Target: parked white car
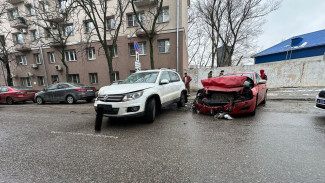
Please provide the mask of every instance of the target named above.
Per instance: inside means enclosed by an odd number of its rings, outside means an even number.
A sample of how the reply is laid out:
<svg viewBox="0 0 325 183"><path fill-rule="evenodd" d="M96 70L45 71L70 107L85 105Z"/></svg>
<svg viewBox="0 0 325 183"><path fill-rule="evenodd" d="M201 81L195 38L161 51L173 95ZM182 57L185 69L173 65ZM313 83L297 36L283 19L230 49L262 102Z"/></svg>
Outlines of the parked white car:
<svg viewBox="0 0 325 183"><path fill-rule="evenodd" d="M325 89L321 91L320 92L316 97L316 106L315 106L316 108L325 110Z"/></svg>
<svg viewBox="0 0 325 183"><path fill-rule="evenodd" d="M178 73L174 71L165 69L158 70L150 70L137 72L131 75L119 84L102 87L98 92L98 96L95 101L94 106L97 113L97 117L95 126L95 130L100 130L103 116L114 118L123 117L123 118L143 116L147 122L153 122L155 118L156 112L165 106L173 103L177 103L179 107L183 107L187 101L187 90Z"/></svg>

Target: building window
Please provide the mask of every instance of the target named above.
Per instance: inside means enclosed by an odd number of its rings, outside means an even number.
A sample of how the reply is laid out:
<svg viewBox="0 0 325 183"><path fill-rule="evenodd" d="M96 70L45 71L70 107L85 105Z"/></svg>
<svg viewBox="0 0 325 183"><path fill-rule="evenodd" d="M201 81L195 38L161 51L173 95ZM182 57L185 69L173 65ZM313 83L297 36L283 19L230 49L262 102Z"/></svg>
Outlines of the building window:
<svg viewBox="0 0 325 183"><path fill-rule="evenodd" d="M31 81L30 78L26 77L25 78L21 78L21 80L22 86L29 87L33 86L31 85Z"/></svg>
<svg viewBox="0 0 325 183"><path fill-rule="evenodd" d="M48 3L44 1L45 2L40 2L41 10L42 8L43 12L48 12L49 11L49 7Z"/></svg>
<svg viewBox="0 0 325 183"><path fill-rule="evenodd" d="M114 47L113 56L114 57L118 57L117 51L117 47ZM109 52L111 55L112 51L113 46L109 46Z"/></svg>
<svg viewBox="0 0 325 183"><path fill-rule="evenodd" d="M85 21L86 33L91 33L93 31L94 27L94 26L93 22L89 21L87 21L86 23Z"/></svg>
<svg viewBox="0 0 325 183"><path fill-rule="evenodd" d="M60 82L59 81L59 79L58 75L51 75L51 79L53 84L56 83Z"/></svg>
<svg viewBox="0 0 325 183"><path fill-rule="evenodd" d="M36 77L38 78L38 82L39 86L45 86L44 82L45 84L44 79L44 78L45 77L41 76Z"/></svg>
<svg viewBox="0 0 325 183"><path fill-rule="evenodd" d="M159 16L158 17L158 23L168 22L169 20L169 8L163 8L163 9Z"/></svg>
<svg viewBox="0 0 325 183"><path fill-rule="evenodd" d="M0 47L2 47L6 46L5 37L4 35L0 35Z"/></svg>
<svg viewBox="0 0 325 183"><path fill-rule="evenodd" d="M55 63L56 62L55 57L55 56L54 52L49 52L48 55L50 63Z"/></svg>
<svg viewBox="0 0 325 183"><path fill-rule="evenodd" d="M35 11L34 10L30 4L29 4L25 6L26 8L27 15L31 16L35 15Z"/></svg>
<svg viewBox="0 0 325 183"><path fill-rule="evenodd" d="M71 0L59 0L59 4L60 12L64 12L70 5L71 4Z"/></svg>
<svg viewBox="0 0 325 183"><path fill-rule="evenodd" d="M63 31L63 35L66 37L75 35L74 34L74 30L73 25L67 25L65 27L64 25Z"/></svg>
<svg viewBox="0 0 325 183"><path fill-rule="evenodd" d="M97 73L89 73L90 81L91 84L98 84L98 78Z"/></svg>
<svg viewBox="0 0 325 183"><path fill-rule="evenodd" d="M19 15L17 7L16 9L11 10L7 13L9 13L9 16L10 20L16 19L20 16Z"/></svg>
<svg viewBox="0 0 325 183"><path fill-rule="evenodd" d="M68 50L70 51L65 51L65 61L69 61L67 62L72 61L76 61L77 59L75 50Z"/></svg>
<svg viewBox="0 0 325 183"><path fill-rule="evenodd" d="M41 64L41 61L40 54L34 54L35 62L37 64Z"/></svg>
<svg viewBox="0 0 325 183"><path fill-rule="evenodd" d="M88 56L88 60L95 60L96 58L95 52L95 48L91 47L87 49Z"/></svg>
<svg viewBox="0 0 325 183"><path fill-rule="evenodd" d="M13 34L14 42L16 44L23 44L24 42L23 35L20 33L16 34Z"/></svg>
<svg viewBox="0 0 325 183"><path fill-rule="evenodd" d="M167 40L158 40L158 47L159 53L169 53L170 49L170 44L169 39L165 39Z"/></svg>
<svg viewBox="0 0 325 183"><path fill-rule="evenodd" d="M114 81L118 81L119 79L119 72L118 71L114 71L113 74L114 77Z"/></svg>
<svg viewBox="0 0 325 183"><path fill-rule="evenodd" d="M137 43L139 44L139 55L145 55L146 53L146 42L141 42ZM133 43L129 43L129 47L130 53L131 56L135 56L136 54L135 50L134 45Z"/></svg>
<svg viewBox="0 0 325 183"><path fill-rule="evenodd" d="M73 83L80 83L79 74L69 74L68 77L68 82Z"/></svg>
<svg viewBox="0 0 325 183"><path fill-rule="evenodd" d="M20 65L27 65L27 60L25 55L21 56L18 56L17 58Z"/></svg>
<svg viewBox="0 0 325 183"><path fill-rule="evenodd" d="M115 29L115 21L114 16L112 17L108 17L107 20L107 30L110 30Z"/></svg>
<svg viewBox="0 0 325 183"><path fill-rule="evenodd" d="M36 30L32 30L30 31L31 33L31 37L32 41L36 41L38 37L37 35L37 31Z"/></svg>
<svg viewBox="0 0 325 183"><path fill-rule="evenodd" d="M45 38L50 38L51 37L51 33L49 28L44 28Z"/></svg>
<svg viewBox="0 0 325 183"><path fill-rule="evenodd" d="M139 25L135 14L130 14L128 15L127 16L128 26L131 27L137 26ZM139 18L142 24L145 20L144 13L138 13L139 17Z"/></svg>

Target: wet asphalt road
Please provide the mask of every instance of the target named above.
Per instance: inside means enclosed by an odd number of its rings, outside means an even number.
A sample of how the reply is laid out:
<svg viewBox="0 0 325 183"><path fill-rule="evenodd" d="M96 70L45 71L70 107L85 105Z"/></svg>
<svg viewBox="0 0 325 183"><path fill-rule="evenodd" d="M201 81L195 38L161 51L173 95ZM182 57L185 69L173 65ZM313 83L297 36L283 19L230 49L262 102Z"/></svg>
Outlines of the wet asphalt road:
<svg viewBox="0 0 325 183"><path fill-rule="evenodd" d="M163 111L153 124L144 124L140 119L136 120L121 121L113 124L104 121L101 133L94 133L94 125L95 115L92 105L83 103L74 105L56 104L51 104L39 106L35 104L25 104L9 106L0 104L0 182L325 182L325 111L319 111L313 108L313 102L275 101L268 101L267 105L258 107L256 116L237 116L232 120L216 120L211 116L198 115L190 112L186 109L178 109L174 106Z"/></svg>

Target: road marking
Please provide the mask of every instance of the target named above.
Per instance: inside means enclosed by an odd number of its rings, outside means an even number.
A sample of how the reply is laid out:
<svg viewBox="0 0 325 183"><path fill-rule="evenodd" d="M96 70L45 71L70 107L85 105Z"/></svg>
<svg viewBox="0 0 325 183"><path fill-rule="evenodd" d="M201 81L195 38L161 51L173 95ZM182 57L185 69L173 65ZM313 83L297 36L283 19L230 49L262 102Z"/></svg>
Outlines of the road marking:
<svg viewBox="0 0 325 183"><path fill-rule="evenodd" d="M118 137L114 136L99 135L91 134L78 133L72 132L59 132L51 131L51 134L62 134L75 135L82 136L95 137L110 138L118 139Z"/></svg>

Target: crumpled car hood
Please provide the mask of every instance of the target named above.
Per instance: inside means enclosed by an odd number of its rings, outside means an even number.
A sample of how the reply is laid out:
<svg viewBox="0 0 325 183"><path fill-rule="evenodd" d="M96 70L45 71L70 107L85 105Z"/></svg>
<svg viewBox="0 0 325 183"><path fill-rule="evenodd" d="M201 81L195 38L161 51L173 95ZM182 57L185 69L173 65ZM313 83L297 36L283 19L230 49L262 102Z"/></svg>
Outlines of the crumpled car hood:
<svg viewBox="0 0 325 183"><path fill-rule="evenodd" d="M243 89L243 85L246 80L247 80L247 76L224 76L220 77L212 78L201 80L202 85L203 85L205 90L208 91L223 91L227 92L240 91Z"/></svg>

